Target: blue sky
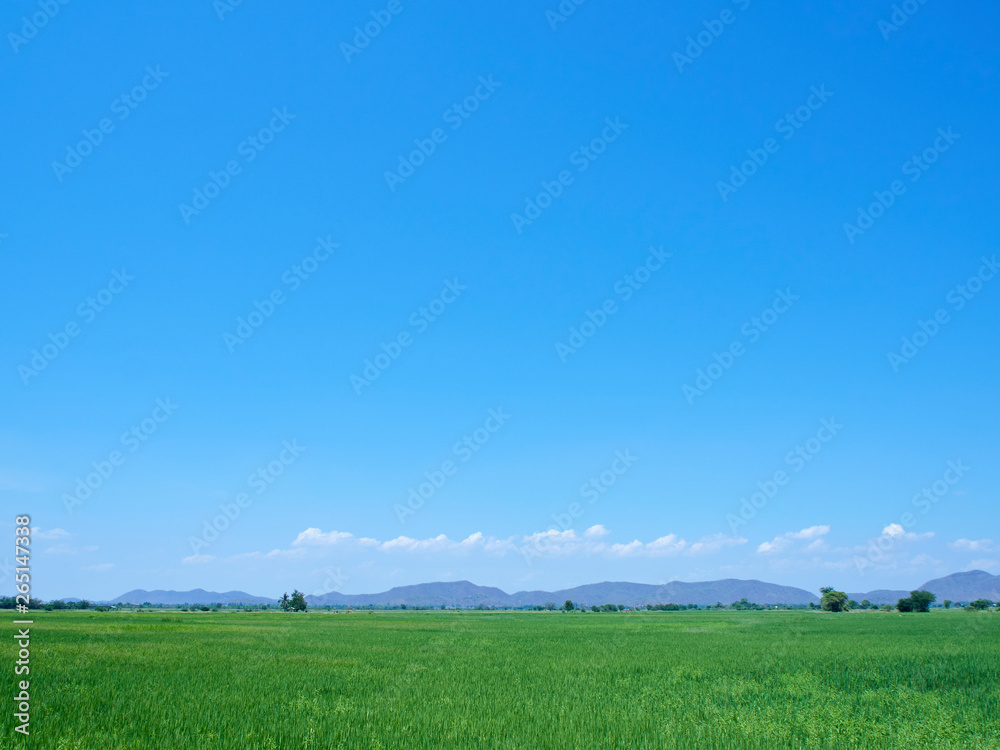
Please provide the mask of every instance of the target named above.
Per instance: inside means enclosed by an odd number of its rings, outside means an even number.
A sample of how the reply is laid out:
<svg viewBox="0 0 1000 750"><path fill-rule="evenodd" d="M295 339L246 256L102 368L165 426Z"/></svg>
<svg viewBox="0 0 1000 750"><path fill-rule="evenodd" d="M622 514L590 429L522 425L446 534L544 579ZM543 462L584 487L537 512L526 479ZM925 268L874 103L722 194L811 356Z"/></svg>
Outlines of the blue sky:
<svg viewBox="0 0 1000 750"><path fill-rule="evenodd" d="M133 588L367 592L420 581L468 579L512 591L611 580L658 582L734 577L855 590L909 586L972 566L1000 573L997 543L997 270L998 61L993 4L914 3L894 15L892 2L776 7L750 0L631 5L512 2L448 8L413 2L305 4L295 9L203 1L140 10L15 1L1 15L5 198L0 204L2 291L0 489L10 535L15 514L32 515L34 592L41 597L111 597Z"/></svg>

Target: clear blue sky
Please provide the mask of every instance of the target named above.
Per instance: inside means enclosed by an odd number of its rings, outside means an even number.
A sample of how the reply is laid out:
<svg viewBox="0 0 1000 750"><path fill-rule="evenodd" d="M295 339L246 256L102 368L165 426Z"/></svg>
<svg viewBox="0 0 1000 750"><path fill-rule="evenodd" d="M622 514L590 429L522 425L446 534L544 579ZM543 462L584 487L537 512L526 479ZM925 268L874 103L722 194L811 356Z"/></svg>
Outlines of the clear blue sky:
<svg viewBox="0 0 1000 750"><path fill-rule="evenodd" d="M30 513L37 531L32 560L36 595L111 597L132 588L364 592L424 581L468 579L508 590L563 587L601 580L756 578L806 587L901 588L972 566L997 572L997 328L1000 282L991 267L1000 252L997 10L993 4L928 2L892 29L892 2L777 7L753 0L615 6L593 0L559 20L556 2L445 6L411 2L225 6L205 1L129 9L12 2L2 12L2 237L0 487L10 536L15 514ZM782 470L786 481L751 513L740 502ZM423 503L406 501L428 472L442 484ZM223 506L234 516L217 536L204 531ZM581 487L605 472L606 492Z"/></svg>

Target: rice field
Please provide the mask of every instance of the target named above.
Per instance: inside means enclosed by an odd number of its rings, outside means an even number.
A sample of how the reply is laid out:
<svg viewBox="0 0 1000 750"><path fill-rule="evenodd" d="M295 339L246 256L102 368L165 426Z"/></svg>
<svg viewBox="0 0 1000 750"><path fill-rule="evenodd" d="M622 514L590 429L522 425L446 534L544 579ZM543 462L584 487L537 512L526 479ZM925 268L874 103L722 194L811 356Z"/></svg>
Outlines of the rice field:
<svg viewBox="0 0 1000 750"><path fill-rule="evenodd" d="M936 612L925 614L770 612L563 613L559 612L405 612L306 613L33 612L31 737L16 735L11 712L3 711L0 747L101 749L330 748L387 750L398 748L1000 748L1000 617L994 613ZM4 664L14 664L13 639L5 637L0 650ZM13 669L4 669L13 688Z"/></svg>

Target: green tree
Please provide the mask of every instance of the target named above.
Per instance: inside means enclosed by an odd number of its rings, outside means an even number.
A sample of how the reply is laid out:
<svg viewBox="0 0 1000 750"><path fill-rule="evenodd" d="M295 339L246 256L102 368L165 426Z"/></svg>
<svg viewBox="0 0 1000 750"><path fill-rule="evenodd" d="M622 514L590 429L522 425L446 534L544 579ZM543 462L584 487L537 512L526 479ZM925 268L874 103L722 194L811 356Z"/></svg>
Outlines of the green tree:
<svg viewBox="0 0 1000 750"><path fill-rule="evenodd" d="M544 604L544 608L549 611L555 610L556 606L554 602L547 602Z"/></svg>
<svg viewBox="0 0 1000 750"><path fill-rule="evenodd" d="M900 612L929 612L930 604L936 600L936 595L930 592L921 590L911 591L910 597L899 599L897 603L897 610Z"/></svg>
<svg viewBox="0 0 1000 750"><path fill-rule="evenodd" d="M856 609L860 606L857 601L850 598L847 603L846 608L850 610Z"/></svg>
<svg viewBox="0 0 1000 750"><path fill-rule="evenodd" d="M290 600L289 596L287 592L285 592L279 601L279 605L283 610L288 611L290 608Z"/></svg>
<svg viewBox="0 0 1000 750"><path fill-rule="evenodd" d="M863 609L868 609L872 607L871 602L867 599L863 599L860 604L860 608Z"/></svg>
<svg viewBox="0 0 1000 750"><path fill-rule="evenodd" d="M567 599L563 606L564 611L572 611L576 608L571 600Z"/></svg>
<svg viewBox="0 0 1000 750"><path fill-rule="evenodd" d="M911 599L914 605L914 611L919 612L929 612L930 606L936 599L936 595L931 592L923 590L911 591Z"/></svg>
<svg viewBox="0 0 1000 750"><path fill-rule="evenodd" d="M291 611L307 611L307 604L305 600L303 592L297 590L294 590L289 603Z"/></svg>
<svg viewBox="0 0 1000 750"><path fill-rule="evenodd" d="M951 606L953 602L949 599L947 599L943 601L943 605L945 609L950 609Z"/></svg>
<svg viewBox="0 0 1000 750"><path fill-rule="evenodd" d="M835 590L831 587L825 587L820 589L821 597L821 607L824 611L835 612L840 612L845 611L848 597L845 592Z"/></svg>
<svg viewBox="0 0 1000 750"><path fill-rule="evenodd" d="M971 602L966 608L968 610L978 610L980 611L985 610L992 606L992 602L986 599L981 598Z"/></svg>

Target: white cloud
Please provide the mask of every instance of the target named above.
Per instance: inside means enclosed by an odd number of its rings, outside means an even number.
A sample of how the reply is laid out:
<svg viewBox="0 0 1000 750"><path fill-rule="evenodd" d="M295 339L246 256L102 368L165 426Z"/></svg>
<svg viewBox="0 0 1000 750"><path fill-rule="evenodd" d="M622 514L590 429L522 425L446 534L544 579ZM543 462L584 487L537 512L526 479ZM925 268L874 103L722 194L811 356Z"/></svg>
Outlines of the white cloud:
<svg viewBox="0 0 1000 750"><path fill-rule="evenodd" d="M884 527L881 534L862 543L849 547L836 547L831 551L837 555L845 555L843 559L823 561L823 565L831 569L880 570L899 570L901 566L937 564L941 561L922 555L910 556L914 554L909 548L910 543L925 541L934 537L935 533L931 531L920 533L906 531L901 524L891 523Z"/></svg>
<svg viewBox="0 0 1000 750"><path fill-rule="evenodd" d="M816 525L801 530L797 532L788 532L787 536L792 539L803 540L808 540L817 538L828 534L830 530L830 526L826 525Z"/></svg>
<svg viewBox="0 0 1000 750"><path fill-rule="evenodd" d="M55 528L45 531L38 527L31 528L31 536L33 539L46 540L53 540L65 538L70 536L70 533L61 528Z"/></svg>
<svg viewBox="0 0 1000 750"><path fill-rule="evenodd" d="M681 539L675 534L668 534L649 543L646 547L651 550L666 550L679 551L683 550L686 545L685 540Z"/></svg>
<svg viewBox="0 0 1000 750"><path fill-rule="evenodd" d="M420 551L439 551L444 550L458 543L452 542L445 534L440 534L436 537L422 540L413 539L405 536L400 536L396 538L382 543L378 548L382 551L389 552L402 550L411 552Z"/></svg>
<svg viewBox="0 0 1000 750"><path fill-rule="evenodd" d="M281 557L298 558L305 557L307 554L307 549L299 547L299 548L284 550L286 549L274 549L267 553L265 557L269 558Z"/></svg>
<svg viewBox="0 0 1000 750"><path fill-rule="evenodd" d="M949 546L955 549L970 551L987 551L991 549L993 545L992 539L971 540L965 538L961 538L949 544Z"/></svg>
<svg viewBox="0 0 1000 750"><path fill-rule="evenodd" d="M614 555L623 557L637 555L641 553L645 547L643 543L636 539L629 543L625 544L618 543L610 546L609 551Z"/></svg>
<svg viewBox="0 0 1000 750"><path fill-rule="evenodd" d="M669 534L648 543L635 540L627 544L614 544L608 547L608 552L613 555L622 557L633 556L659 557L683 554L695 555L715 552L725 547L736 546L748 542L745 538L738 536L731 536L720 533L704 537L695 542L691 543L675 534Z"/></svg>
<svg viewBox="0 0 1000 750"><path fill-rule="evenodd" d="M181 560L185 564L203 564L218 560L224 562L281 557L322 557L327 549L335 547L339 550L361 552L366 549L392 554L436 553L441 554L480 553L502 555L532 550L539 554L633 556L657 557L681 554L705 554L746 543L745 537L714 534L689 542L675 534L668 534L647 542L637 540L627 543L610 544L603 541L611 532L599 523L579 533L573 529L549 529L518 537L498 538L476 531L460 541L453 540L443 533L430 538L418 539L403 535L384 541L369 537L355 537L352 533L336 531L324 532L319 528L311 527L298 534L288 549L276 549L266 553L255 551L218 558L211 555L192 555Z"/></svg>
<svg viewBox="0 0 1000 750"><path fill-rule="evenodd" d="M817 551L825 548L825 544L821 538L830 532L830 525L816 525L796 531L790 531L776 537L771 541L761 543L757 549L757 554L767 554L781 552L786 550L793 546L793 541L815 540L806 547L806 551Z"/></svg>
<svg viewBox="0 0 1000 750"><path fill-rule="evenodd" d="M181 564L202 564L210 562L216 559L215 556L209 555L196 555L198 554L186 557L181 560Z"/></svg>
<svg viewBox="0 0 1000 750"><path fill-rule="evenodd" d="M292 546L308 545L321 546L328 546L352 539L353 535L349 533L345 532L332 531L324 533L318 528L311 527L300 533L292 543Z"/></svg>
<svg viewBox="0 0 1000 750"><path fill-rule="evenodd" d="M480 532L475 532L458 544L459 548L466 549L471 549L479 545L481 545L484 540L484 535Z"/></svg>
<svg viewBox="0 0 1000 750"><path fill-rule="evenodd" d="M927 532L920 534L913 532L905 532L904 528L899 524L895 523L891 523L882 530L882 535L894 539L903 539L909 541L917 541L934 537L934 532Z"/></svg>
<svg viewBox="0 0 1000 750"><path fill-rule="evenodd" d="M757 551L758 554L766 554L779 551L789 546L790 542L783 537L778 537L770 542L763 542L758 546Z"/></svg>
<svg viewBox="0 0 1000 750"><path fill-rule="evenodd" d="M523 538L524 543L534 543L538 542L551 543L555 543L574 542L578 540L574 530L570 529L562 531L558 531L554 528L543 532L536 532Z"/></svg>
<svg viewBox="0 0 1000 750"><path fill-rule="evenodd" d="M95 545L91 545L78 548L72 547L68 545L62 544L44 549L44 553L49 554L68 554L72 555L97 551L98 547Z"/></svg>

